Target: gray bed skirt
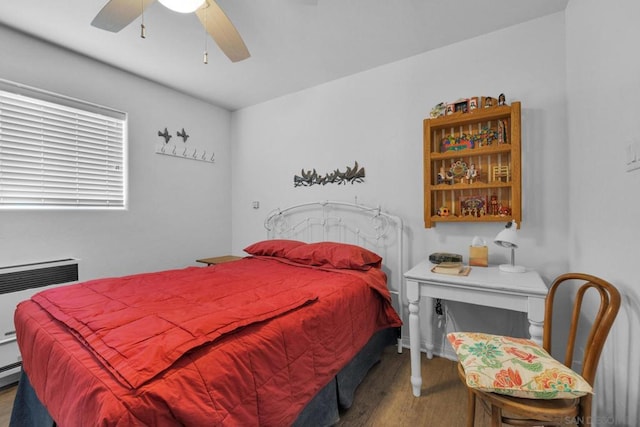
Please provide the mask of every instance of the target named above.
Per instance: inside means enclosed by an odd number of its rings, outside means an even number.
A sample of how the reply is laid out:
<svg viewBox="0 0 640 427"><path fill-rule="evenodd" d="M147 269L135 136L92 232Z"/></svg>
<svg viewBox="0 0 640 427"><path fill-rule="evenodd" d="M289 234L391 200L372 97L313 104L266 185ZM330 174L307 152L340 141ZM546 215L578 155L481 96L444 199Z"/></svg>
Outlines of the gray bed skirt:
<svg viewBox="0 0 640 427"><path fill-rule="evenodd" d="M300 414L293 425L297 427L323 427L333 425L339 421L339 410L350 408L357 387L365 377L370 368L378 362L385 347L397 343L398 333L398 328L390 328L377 332L363 348L311 401ZM42 427L55 426L55 423L35 394L26 374L22 371L17 390L10 421L10 427Z"/></svg>

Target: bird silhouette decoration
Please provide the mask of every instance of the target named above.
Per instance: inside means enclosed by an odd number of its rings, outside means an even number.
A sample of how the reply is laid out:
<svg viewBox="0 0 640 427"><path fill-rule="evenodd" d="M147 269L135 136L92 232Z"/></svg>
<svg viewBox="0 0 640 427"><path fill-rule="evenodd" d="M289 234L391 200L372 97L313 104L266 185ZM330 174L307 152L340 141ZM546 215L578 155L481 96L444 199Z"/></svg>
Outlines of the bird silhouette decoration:
<svg viewBox="0 0 640 427"><path fill-rule="evenodd" d="M177 131L177 136L182 138L184 143L186 143L189 136L184 129L183 127L181 131Z"/></svg>
<svg viewBox="0 0 640 427"><path fill-rule="evenodd" d="M165 142L165 144L169 142L169 141L172 137L172 135L170 135L166 127L165 126L164 132L158 131L158 136L160 136L164 138Z"/></svg>
<svg viewBox="0 0 640 427"><path fill-rule="evenodd" d="M335 169L333 172L322 175L317 173L316 169L306 171L302 169L299 175L294 175L294 187L317 185L335 184L360 183L364 182L365 174L365 168L359 166L357 160L352 168L347 166L345 172L341 172L339 169Z"/></svg>

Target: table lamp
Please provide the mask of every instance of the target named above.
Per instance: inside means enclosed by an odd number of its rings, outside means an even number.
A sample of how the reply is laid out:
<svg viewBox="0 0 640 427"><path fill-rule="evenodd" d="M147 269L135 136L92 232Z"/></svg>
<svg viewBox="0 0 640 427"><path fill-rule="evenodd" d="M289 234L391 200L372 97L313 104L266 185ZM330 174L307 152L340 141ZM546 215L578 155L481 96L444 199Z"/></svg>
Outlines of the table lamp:
<svg viewBox="0 0 640 427"><path fill-rule="evenodd" d="M511 264L503 264L498 267L501 271L513 273L521 273L526 271L525 267L521 266L515 265L515 249L518 247L517 242L518 241L516 232L517 224L514 219L513 221L508 222L503 230L499 232L494 241L497 245L511 249Z"/></svg>

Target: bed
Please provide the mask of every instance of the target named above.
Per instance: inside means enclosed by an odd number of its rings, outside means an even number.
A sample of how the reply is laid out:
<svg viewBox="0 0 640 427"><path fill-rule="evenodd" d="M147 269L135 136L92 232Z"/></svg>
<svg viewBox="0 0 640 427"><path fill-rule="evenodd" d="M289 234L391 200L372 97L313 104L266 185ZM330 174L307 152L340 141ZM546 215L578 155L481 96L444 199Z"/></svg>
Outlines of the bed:
<svg viewBox="0 0 640 427"><path fill-rule="evenodd" d="M12 415L12 425L96 425L130 426L135 425L329 425L337 422L340 407L349 407L354 391L383 348L398 339L401 320L402 221L375 208L337 202L317 202L274 211L265 220L269 238L246 247L247 258L209 267L195 267L89 281L43 292L20 304L15 315L18 340L23 358L23 371ZM397 254L388 264L379 253Z"/></svg>

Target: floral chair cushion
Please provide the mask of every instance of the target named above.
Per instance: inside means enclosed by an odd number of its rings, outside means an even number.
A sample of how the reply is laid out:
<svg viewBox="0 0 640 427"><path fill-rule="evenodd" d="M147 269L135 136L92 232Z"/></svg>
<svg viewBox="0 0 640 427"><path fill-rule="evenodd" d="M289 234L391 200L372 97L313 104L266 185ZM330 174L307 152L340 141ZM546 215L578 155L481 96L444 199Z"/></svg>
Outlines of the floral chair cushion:
<svg viewBox="0 0 640 427"><path fill-rule="evenodd" d="M454 332L446 335L457 354L458 358L464 369L467 386L480 390L525 398L548 399L575 398L592 392L592 387L578 374L553 358L540 346L528 339L516 338L480 333Z"/></svg>

